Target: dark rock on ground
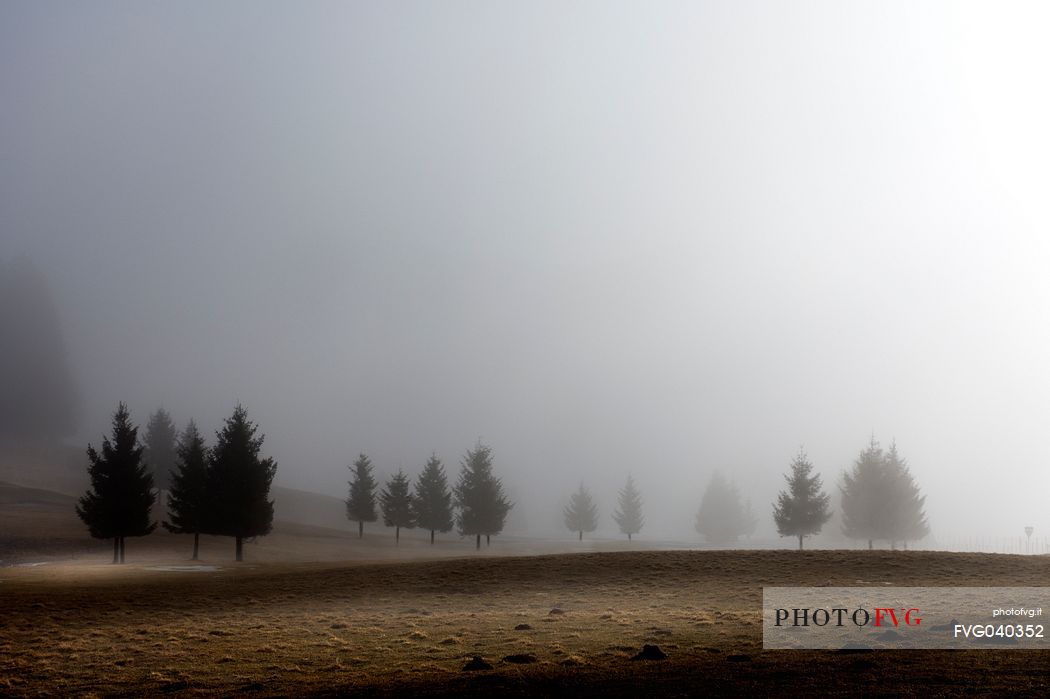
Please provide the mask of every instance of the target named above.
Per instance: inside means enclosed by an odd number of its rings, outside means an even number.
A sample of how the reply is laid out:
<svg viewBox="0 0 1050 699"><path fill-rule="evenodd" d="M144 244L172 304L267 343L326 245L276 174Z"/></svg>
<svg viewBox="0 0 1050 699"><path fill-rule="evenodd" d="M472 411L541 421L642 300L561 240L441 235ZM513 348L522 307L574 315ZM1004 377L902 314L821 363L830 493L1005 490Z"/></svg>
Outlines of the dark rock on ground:
<svg viewBox="0 0 1050 699"><path fill-rule="evenodd" d="M477 671L492 670L494 667L480 656L474 656L469 662L464 665L463 671Z"/></svg>
<svg viewBox="0 0 1050 699"><path fill-rule="evenodd" d="M650 644L645 644L640 652L636 655L632 657L632 660L662 660L667 658L667 656L658 646Z"/></svg>

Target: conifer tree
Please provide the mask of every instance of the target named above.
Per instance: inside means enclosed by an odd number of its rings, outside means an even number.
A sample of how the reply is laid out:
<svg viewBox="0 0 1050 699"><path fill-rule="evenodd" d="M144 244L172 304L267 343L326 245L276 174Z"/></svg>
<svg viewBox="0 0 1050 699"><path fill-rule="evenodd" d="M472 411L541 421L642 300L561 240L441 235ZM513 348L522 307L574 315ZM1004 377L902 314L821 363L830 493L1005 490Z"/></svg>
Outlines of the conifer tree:
<svg viewBox="0 0 1050 699"><path fill-rule="evenodd" d="M774 519L780 536L793 536L798 538L799 550L803 550L803 539L807 536L818 534L831 515L829 508L830 496L824 492L820 475L812 473L813 467L802 449L790 464L791 472L785 476L788 486L788 491L780 491L777 502L774 506Z"/></svg>
<svg viewBox="0 0 1050 699"><path fill-rule="evenodd" d="M723 545L735 542L739 536L752 533L755 521L751 515L749 505L743 502L736 486L716 471L712 476L703 496L696 518L695 529L705 536L710 544Z"/></svg>
<svg viewBox="0 0 1050 699"><path fill-rule="evenodd" d="M268 496L277 465L273 459L259 457L264 435L256 436L257 426L249 420L245 409L238 404L221 431L217 432L215 445L211 450L207 475L209 510L206 520L208 534L234 537L236 561L243 561L243 539L269 534L272 528L274 504Z"/></svg>
<svg viewBox="0 0 1050 699"><path fill-rule="evenodd" d="M493 476L493 469L491 448L478 442L474 449L468 451L462 462L460 477L454 490L456 503L459 509L458 518L459 531L464 536L476 536L476 548L480 549L481 536L485 535L488 543L492 534L498 534L503 528L507 514L513 505L504 496L501 480Z"/></svg>
<svg viewBox="0 0 1050 699"><path fill-rule="evenodd" d="M454 525L452 497L441 461L433 454L424 467L416 482L414 496L412 500L413 513L417 526L430 532L430 543L433 545L436 531L445 532L451 531Z"/></svg>
<svg viewBox="0 0 1050 699"><path fill-rule="evenodd" d="M159 491L168 490L170 486L170 474L175 467L177 432L174 424L169 414L163 408L159 408L151 415L147 425L144 446L143 458L153 477L155 486Z"/></svg>
<svg viewBox="0 0 1050 699"><path fill-rule="evenodd" d="M199 560L199 534L207 529L207 518L209 511L208 471L209 452L194 421L190 420L176 444L176 469L170 473L170 489L168 495L169 520L162 524L169 532L193 534L194 538L192 560Z"/></svg>
<svg viewBox="0 0 1050 699"><path fill-rule="evenodd" d="M844 473L840 488L842 497L843 531L850 538L867 539L869 549L873 548L873 540L887 540L895 549L897 542L907 545L907 541L920 539L928 533L929 529L924 510L925 497L921 495L908 466L898 453L895 444L885 453L873 436L868 447L862 451L851 469Z"/></svg>
<svg viewBox="0 0 1050 699"><path fill-rule="evenodd" d="M929 527L924 510L925 496L921 495L918 487L905 460L898 453L894 441L885 455L885 466L892 495L891 500L892 505L886 512L889 520L887 528L891 545L894 549L897 542L901 542L907 548L907 541L921 539L929 533Z"/></svg>
<svg viewBox="0 0 1050 699"><path fill-rule="evenodd" d="M87 450L91 488L78 501L76 512L89 529L91 536L102 539L112 538L114 542L114 563L123 563L125 559L125 537L147 536L156 527L156 523L150 521L151 508L155 500L152 477L142 460L142 448L138 443L138 428L132 424L127 406L121 402L112 419L112 440L103 437L101 454L90 445Z"/></svg>
<svg viewBox="0 0 1050 699"><path fill-rule="evenodd" d="M399 542L400 527L411 528L415 527L409 478L400 469L387 483L379 497L385 526L395 526L395 542Z"/></svg>
<svg viewBox="0 0 1050 699"><path fill-rule="evenodd" d="M642 512L642 502L641 495L632 478L629 474L625 487L619 491L618 508L613 514L613 519L619 527L621 532L627 535L630 542L633 535L639 533L644 524L644 518Z"/></svg>
<svg viewBox="0 0 1050 699"><path fill-rule="evenodd" d="M873 540L885 537L884 517L881 511L887 503L881 500L887 491L887 487L883 451L873 435L869 444L859 455L852 468L843 474L842 483L840 487L843 527L843 533L848 537L858 539L867 539L869 550L873 548Z"/></svg>
<svg viewBox="0 0 1050 699"><path fill-rule="evenodd" d="M582 541L583 532L593 532L597 527L598 514L597 507L594 503L590 494L581 482L577 491L573 493L568 504L563 513L566 526L570 530L578 533L578 539Z"/></svg>
<svg viewBox="0 0 1050 699"><path fill-rule="evenodd" d="M348 520L359 522L359 538L363 537L363 522L372 522L377 520L375 492L377 485L372 473L373 469L370 460L365 454L361 453L351 467L353 478L349 483L349 497L346 503Z"/></svg>

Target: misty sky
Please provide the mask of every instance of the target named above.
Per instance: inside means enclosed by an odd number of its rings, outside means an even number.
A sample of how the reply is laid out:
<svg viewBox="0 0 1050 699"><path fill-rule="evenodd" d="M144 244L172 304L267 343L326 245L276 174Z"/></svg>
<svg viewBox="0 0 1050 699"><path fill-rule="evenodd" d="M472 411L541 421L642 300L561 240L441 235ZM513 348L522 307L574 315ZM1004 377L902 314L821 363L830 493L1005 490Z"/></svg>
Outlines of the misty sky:
<svg viewBox="0 0 1050 699"><path fill-rule="evenodd" d="M560 507L581 479L593 488L607 532L615 491L631 471L648 502L646 534L694 538L693 515L714 468L737 480L760 516L759 534L773 534L769 507L800 444L831 486L874 433L885 445L895 438L925 493L932 533L1050 534L1050 213L1049 8L1040 3L886 2L334 2L6 2L0 4L0 257L29 256L52 284L82 400L76 445L99 441L120 399L141 423L160 404L181 424L192 416L210 436L240 400L265 433L281 484L343 496L351 460L365 450L385 475L402 466L414 476L435 450L455 477L462 453L480 437L489 445L516 508L510 520L519 528L560 527Z"/></svg>

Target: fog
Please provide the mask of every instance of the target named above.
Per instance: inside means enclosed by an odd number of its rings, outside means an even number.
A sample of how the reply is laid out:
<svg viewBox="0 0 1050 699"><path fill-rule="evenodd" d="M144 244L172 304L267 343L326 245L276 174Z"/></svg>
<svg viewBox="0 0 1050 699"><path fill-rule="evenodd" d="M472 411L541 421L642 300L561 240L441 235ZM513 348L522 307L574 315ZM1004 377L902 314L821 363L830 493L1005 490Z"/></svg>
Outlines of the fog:
<svg viewBox="0 0 1050 699"><path fill-rule="evenodd" d="M1041 86L1050 60L1050 9L1038 3L889 2L557 3L65 3L8 1L0 5L0 259L30 258L52 287L79 401L71 446L99 443L119 400L140 424L163 405L181 427L191 416L209 436L240 401L265 434L280 485L345 496L348 465L360 451L369 454L383 479L401 467L414 476L435 451L454 480L462 455L479 439L493 447L496 471L514 501L508 532L561 532L561 507L582 479L592 490L607 534L616 491L632 473L647 503L645 536L697 539L692 522L705 485L716 468L740 486L759 519L756 536L776 536L769 511L791 460L802 445L830 490L873 434L886 446L894 439L924 494L933 536L1049 534L1050 378L1049 99Z"/></svg>

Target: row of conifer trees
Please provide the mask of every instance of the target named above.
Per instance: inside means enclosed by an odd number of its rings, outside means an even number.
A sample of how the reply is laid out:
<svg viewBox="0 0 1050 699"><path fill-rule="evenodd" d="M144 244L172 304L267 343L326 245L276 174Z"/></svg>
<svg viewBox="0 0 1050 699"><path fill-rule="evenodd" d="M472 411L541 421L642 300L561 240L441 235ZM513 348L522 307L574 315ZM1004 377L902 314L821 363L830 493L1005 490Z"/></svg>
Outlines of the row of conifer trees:
<svg viewBox="0 0 1050 699"><path fill-rule="evenodd" d="M414 491L407 475L401 470L391 477L376 497L377 484L369 457L362 452L350 468L352 473L346 505L347 518L358 523L359 537L364 535L364 523L378 520L377 501L382 512L384 524L395 528L395 541L399 541L401 528L420 528L430 532L430 543L434 544L435 532L449 532L457 525L460 535L476 537L476 547L480 549L482 535L487 539L503 530L506 517L513 504L505 497L501 480L494 475L491 448L479 442L465 454L457 483L451 490L441 461L435 454L430 457L415 482Z"/></svg>
<svg viewBox="0 0 1050 699"><path fill-rule="evenodd" d="M236 560L243 560L243 539L270 533L273 519L273 501L268 498L277 463L260 455L263 437L239 404L216 435L216 443L209 449L192 419L174 444L175 468L171 470L168 494L168 519L162 525L171 532L194 534L193 559L198 557L200 534L228 536L235 538ZM126 405L121 402L112 419L112 438L104 438L100 451L88 446L90 489L79 500L76 510L94 538L114 540L114 563L125 561L125 538L149 535L158 525L152 519L152 509L160 491L155 486L152 460L143 453L148 449L156 450L158 442L152 439L141 445Z"/></svg>
<svg viewBox="0 0 1050 699"><path fill-rule="evenodd" d="M277 466L273 459L260 456L263 439L240 404L217 433L215 444L209 448L192 420L178 436L169 415L161 409L152 414L143 444L125 404L121 403L112 419L112 438L104 438L100 452L88 445L90 489L79 501L76 510L95 538L113 539L115 563L124 561L126 538L148 535L157 527L150 515L162 486L166 486L168 518L162 525L171 532L194 534L193 559L198 559L200 534L231 536L236 540L236 560L243 560L243 539L270 533L275 505L268 495ZM352 465L346 509L347 518L358 523L359 537L364 535L364 523L378 520L377 503L386 525L395 528L395 541L399 541L401 528L420 528L429 532L432 545L436 532L447 532L456 527L461 535L475 537L477 547L502 530L512 505L505 497L500 479L493 474L492 448L478 442L463 458L458 482L450 489L441 459L432 454L413 485L403 470L391 477L379 493L369 456L361 453ZM895 444L884 452L873 438L841 480L843 534L852 538L889 541L892 545L922 538L928 531L921 494ZM774 504L773 515L779 534L798 538L800 550L805 537L819 533L831 516L830 499L804 452L800 450L786 476L788 487ZM755 518L732 484L716 473L709 484L696 517L696 529L712 543L725 545L754 530ZM565 525L581 538L597 528L597 506L582 483L563 512ZM641 494L629 475L612 518L629 540L644 524Z"/></svg>
<svg viewBox="0 0 1050 699"><path fill-rule="evenodd" d="M259 455L264 438L239 404L209 448L192 419L182 433L178 435L169 415L161 408L150 417L145 440L141 442L126 405L121 402L113 417L111 437L104 437L100 451L88 445L90 489L79 499L76 510L94 538L114 540L114 564L125 560L125 538L146 536L157 528L151 513L161 491L166 489L168 519L161 524L170 532L193 534L193 560L198 560L200 534L235 537L237 561L243 560L243 540L267 534L272 530L274 503L268 496L277 465L273 459ZM494 475L491 448L479 443L465 455L458 483L450 490L440 459L432 455L418 478L414 494L409 492L409 480L400 470L378 496L386 525L393 526L398 540L401 528L421 527L430 531L432 544L435 532L448 532L456 525L462 535L475 536L477 543L501 532L512 504L504 495L502 481ZM359 535L363 535L363 522L376 521L376 483L369 458L362 453L350 468L354 472L346 505L347 517L359 523Z"/></svg>
<svg viewBox="0 0 1050 699"><path fill-rule="evenodd" d="M843 536L867 541L869 550L876 540L888 542L892 548L923 538L930 531L923 506L925 502L905 460L899 454L895 444L885 451L873 437L850 468L843 471L840 486ZM823 484L804 451L800 449L785 477L788 488L780 492L773 506L773 518L780 536L797 538L800 550L805 538L820 533L832 516L830 495L824 491ZM743 499L732 482L716 472L712 476L704 493L696 516L695 529L714 545L726 545L753 533L757 522L749 503ZM582 538L584 533L595 531L598 523L598 509L588 491L582 483L563 511L565 526ZM613 517L622 532L630 536L640 530L644 522L639 491L630 477L625 488L620 491L618 508Z"/></svg>

